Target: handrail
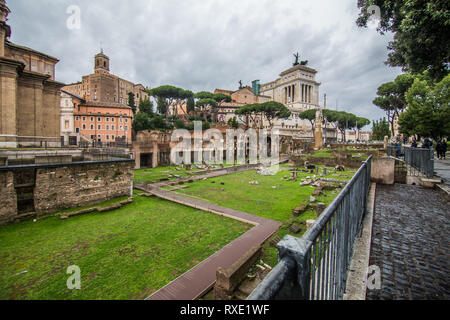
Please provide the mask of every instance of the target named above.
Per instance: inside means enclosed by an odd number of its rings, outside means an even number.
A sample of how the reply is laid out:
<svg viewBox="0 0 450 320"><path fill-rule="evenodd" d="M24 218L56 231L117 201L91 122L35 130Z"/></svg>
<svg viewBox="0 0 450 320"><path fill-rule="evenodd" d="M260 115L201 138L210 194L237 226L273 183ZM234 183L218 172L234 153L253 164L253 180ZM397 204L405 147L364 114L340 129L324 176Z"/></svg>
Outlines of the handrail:
<svg viewBox="0 0 450 320"><path fill-rule="evenodd" d="M345 289L347 277L353 252L353 248L365 214L370 185L372 155L363 164L355 175L314 224L301 238L287 236L277 245L279 258L279 263L266 277L252 293L247 300L268 300L285 299L308 300L329 300L342 299Z"/></svg>

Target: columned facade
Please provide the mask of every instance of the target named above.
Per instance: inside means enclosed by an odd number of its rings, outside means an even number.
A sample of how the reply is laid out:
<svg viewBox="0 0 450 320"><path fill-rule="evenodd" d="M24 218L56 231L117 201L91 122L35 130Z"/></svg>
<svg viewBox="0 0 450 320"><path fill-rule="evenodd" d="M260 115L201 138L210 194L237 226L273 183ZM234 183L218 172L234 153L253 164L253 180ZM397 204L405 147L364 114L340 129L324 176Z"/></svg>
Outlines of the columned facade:
<svg viewBox="0 0 450 320"><path fill-rule="evenodd" d="M281 73L279 78L272 82L261 85L261 94L269 97L273 100L285 104L292 114L289 119L280 119L276 121L275 128L280 130L281 133L289 136L313 138L312 128L308 121L299 120L299 114L304 111L311 109L319 109L319 88L321 84L315 81L315 76L318 72L311 68L301 65L297 65Z"/></svg>
<svg viewBox="0 0 450 320"><path fill-rule="evenodd" d="M9 11L4 0L0 0L0 113L0 147L14 148L24 146L41 146L56 147L60 145L60 89L64 84L54 81L54 69L57 59L34 50L13 44L6 40L12 32L6 22Z"/></svg>

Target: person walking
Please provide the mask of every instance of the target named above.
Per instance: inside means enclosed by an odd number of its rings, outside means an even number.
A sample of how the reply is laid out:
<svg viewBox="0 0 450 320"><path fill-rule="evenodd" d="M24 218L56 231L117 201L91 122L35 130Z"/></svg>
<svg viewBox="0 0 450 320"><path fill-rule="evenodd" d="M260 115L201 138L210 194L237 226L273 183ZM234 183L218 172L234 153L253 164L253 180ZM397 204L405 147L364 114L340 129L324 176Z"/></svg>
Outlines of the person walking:
<svg viewBox="0 0 450 320"><path fill-rule="evenodd" d="M446 160L446 154L448 147L447 140L444 139L442 143L442 155L444 160Z"/></svg>
<svg viewBox="0 0 450 320"><path fill-rule="evenodd" d="M418 145L416 139L413 139L412 142L411 147L414 148L418 148Z"/></svg>
<svg viewBox="0 0 450 320"><path fill-rule="evenodd" d="M438 140L436 147L437 157L439 159L443 158L442 157L442 155L443 147L442 140Z"/></svg>

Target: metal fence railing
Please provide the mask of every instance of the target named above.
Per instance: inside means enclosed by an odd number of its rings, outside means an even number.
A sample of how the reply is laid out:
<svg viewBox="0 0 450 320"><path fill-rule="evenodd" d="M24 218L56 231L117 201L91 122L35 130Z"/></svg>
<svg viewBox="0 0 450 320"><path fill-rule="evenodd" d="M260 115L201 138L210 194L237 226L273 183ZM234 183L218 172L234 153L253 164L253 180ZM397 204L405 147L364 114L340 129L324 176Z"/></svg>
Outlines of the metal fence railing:
<svg viewBox="0 0 450 320"><path fill-rule="evenodd" d="M429 178L433 178L434 174L434 150L430 148L415 148L407 147L396 145L388 145L386 151L388 156L395 157L404 160L406 164L410 165L413 168L424 174ZM411 174L414 170L410 170Z"/></svg>
<svg viewBox="0 0 450 320"><path fill-rule="evenodd" d="M277 245L279 259L279 263L267 276L248 298L248 300L276 300L280 299L311 300L341 300L345 292L347 277L353 253L353 248L365 214L368 196L370 190L371 166L372 155L362 166L344 189L307 232L300 238L287 236Z"/></svg>

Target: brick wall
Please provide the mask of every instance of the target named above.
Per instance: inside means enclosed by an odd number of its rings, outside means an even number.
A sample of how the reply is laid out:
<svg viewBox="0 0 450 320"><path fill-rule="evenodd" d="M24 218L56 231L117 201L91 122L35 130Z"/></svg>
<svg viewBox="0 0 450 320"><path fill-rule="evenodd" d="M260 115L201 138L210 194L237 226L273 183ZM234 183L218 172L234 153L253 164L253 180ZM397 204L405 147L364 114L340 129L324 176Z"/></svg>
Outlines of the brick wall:
<svg viewBox="0 0 450 320"><path fill-rule="evenodd" d="M17 215L17 201L16 194L14 186L14 179L13 172L9 171L0 172L0 225L7 224L13 222Z"/></svg>
<svg viewBox="0 0 450 320"><path fill-rule="evenodd" d="M93 164L86 164L74 166L51 168L37 169L36 178L36 185L34 191L35 210L40 215L59 211L65 209L89 205L102 202L117 197L130 195L132 186L134 162L117 162L115 163Z"/></svg>

